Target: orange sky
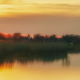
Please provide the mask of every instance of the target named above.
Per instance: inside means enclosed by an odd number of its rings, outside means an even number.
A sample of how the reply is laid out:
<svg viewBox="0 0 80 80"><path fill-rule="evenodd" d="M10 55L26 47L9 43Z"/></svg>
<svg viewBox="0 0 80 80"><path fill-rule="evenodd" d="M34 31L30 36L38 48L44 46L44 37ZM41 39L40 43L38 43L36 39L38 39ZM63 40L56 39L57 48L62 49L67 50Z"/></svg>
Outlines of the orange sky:
<svg viewBox="0 0 80 80"><path fill-rule="evenodd" d="M45 15L21 15L20 17L20 15L17 17L11 17L13 18L9 17L3 17L5 18L1 17L0 20L0 32L4 33L8 33L12 34L18 32L24 34L29 34L27 33L31 34L35 35L34 34L51 35L54 35L52 34L58 35L62 36L61 35L71 34L80 35L80 17L71 17L61 16Z"/></svg>
<svg viewBox="0 0 80 80"><path fill-rule="evenodd" d="M5 36L4 37L8 38L8 35L11 35L9 36L13 37L13 34L3 33L1 33ZM27 34L21 34L21 35L26 37L27 36L29 35ZM62 36L60 36L56 35L56 38L62 38ZM32 37L33 39L34 35L30 34L29 34L31 38ZM47 35L42 35L40 36L44 36L44 37ZM52 35L48 35L47 36L51 36Z"/></svg>
<svg viewBox="0 0 80 80"><path fill-rule="evenodd" d="M47 1L43 0L0 0L0 32L4 33L8 33L12 34L16 32L19 32L23 34L29 34L27 33L34 34L51 35L53 34L62 36L60 35L71 34L80 35L80 30L79 32L80 28L80 0L45 0Z"/></svg>
<svg viewBox="0 0 80 80"><path fill-rule="evenodd" d="M73 15L80 16L80 1L78 0L45 0L47 1L43 0L6 0L8 1L4 0L0 0L0 16L4 16L8 15L8 16L12 13L17 13L15 14L19 13L18 14L20 13L31 14L58 14Z"/></svg>

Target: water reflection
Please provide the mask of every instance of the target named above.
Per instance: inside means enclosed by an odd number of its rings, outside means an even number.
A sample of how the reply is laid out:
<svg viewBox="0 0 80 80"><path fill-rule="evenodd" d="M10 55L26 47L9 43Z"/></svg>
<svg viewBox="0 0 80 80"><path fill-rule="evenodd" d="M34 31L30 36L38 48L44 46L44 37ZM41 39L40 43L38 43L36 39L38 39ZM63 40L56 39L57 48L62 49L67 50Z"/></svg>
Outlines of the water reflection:
<svg viewBox="0 0 80 80"><path fill-rule="evenodd" d="M16 60L21 63L24 64L25 63L37 61L37 62L40 61L45 62L43 63L57 61L62 60L62 64L63 66L66 65L68 66L70 63L69 59L68 58L68 54L66 53L60 53L60 56L59 54L51 55L32 55L34 56L28 55L23 55L25 54L17 55L19 54L13 55L1 55L0 58L0 65L4 64L5 63L10 63L10 64L15 62Z"/></svg>
<svg viewBox="0 0 80 80"><path fill-rule="evenodd" d="M80 53L62 53L62 54L60 53L60 55L59 54L55 54L55 55L33 55L32 57L31 55L24 55L24 54L18 55L17 53L16 55L0 55L0 66L2 66L3 64L7 64L11 66L11 64L13 64L16 61L19 62L19 63L24 64L26 63L27 64L28 62L33 63L35 61L39 62L42 61L43 63L50 63L50 62L52 63L56 61L56 63L60 61L62 66L71 66L72 62L75 63L76 65L79 65L79 59L80 57L79 56L80 56ZM74 61L74 62L73 61ZM75 62L76 62L76 63ZM78 64L77 64L78 63Z"/></svg>
<svg viewBox="0 0 80 80"><path fill-rule="evenodd" d="M25 54L21 55L7 55L3 56L5 55L0 56L0 80L80 80L80 54L70 53L65 53L63 54L62 52L62 55L56 54L58 55L54 54L56 55L34 55L36 56L24 55Z"/></svg>
<svg viewBox="0 0 80 80"><path fill-rule="evenodd" d="M25 54L17 55L19 54L15 55L0 55L0 66L2 66L4 64L10 65L11 67L11 63L13 67L13 63L16 61L24 65L24 64L31 63L36 62L34 61L38 62L42 61L44 63L51 63L56 62L57 64L60 60L61 66L71 66L71 65L75 66L78 65L79 67L80 64L79 63L80 59L79 61L80 57L80 53L61 53L63 54L58 55L60 54L50 55L32 55L34 56L28 55L23 55ZM76 64L77 65L75 65L75 64Z"/></svg>

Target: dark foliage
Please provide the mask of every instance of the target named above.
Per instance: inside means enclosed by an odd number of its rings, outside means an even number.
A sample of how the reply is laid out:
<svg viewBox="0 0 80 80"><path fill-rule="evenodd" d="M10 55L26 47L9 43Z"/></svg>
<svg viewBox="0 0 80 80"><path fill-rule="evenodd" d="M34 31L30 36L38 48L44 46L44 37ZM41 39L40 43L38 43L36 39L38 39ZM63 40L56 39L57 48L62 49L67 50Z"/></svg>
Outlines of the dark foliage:
<svg viewBox="0 0 80 80"><path fill-rule="evenodd" d="M52 35L50 36L46 35L44 36L40 34L36 34L36 36L35 34L33 38L31 37L30 36L30 41L33 42L60 42L73 43L74 45L79 44L80 44L80 36L78 35L63 35L62 38L57 38L56 35ZM21 42L19 41L25 42L29 42L28 37L28 36L25 37L24 35L23 37L21 33L14 33L12 37L11 34L8 34L6 38L5 34L1 33L0 34L0 40L4 40L3 41L7 40L7 41L11 40L17 42Z"/></svg>

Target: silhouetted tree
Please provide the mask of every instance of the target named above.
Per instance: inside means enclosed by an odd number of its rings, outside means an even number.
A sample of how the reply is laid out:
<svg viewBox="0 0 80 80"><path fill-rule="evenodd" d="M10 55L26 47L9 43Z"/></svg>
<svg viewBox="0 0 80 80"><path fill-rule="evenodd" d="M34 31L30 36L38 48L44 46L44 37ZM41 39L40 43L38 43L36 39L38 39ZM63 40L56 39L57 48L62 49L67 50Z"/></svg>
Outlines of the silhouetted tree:
<svg viewBox="0 0 80 80"><path fill-rule="evenodd" d="M30 40L32 43L33 40L31 36Z"/></svg>
<svg viewBox="0 0 80 80"><path fill-rule="evenodd" d="M41 34L37 34L35 35L34 36L33 41L44 41L44 36L39 35Z"/></svg>
<svg viewBox="0 0 80 80"><path fill-rule="evenodd" d="M0 40L5 40L5 38L4 34L0 33Z"/></svg>
<svg viewBox="0 0 80 80"><path fill-rule="evenodd" d="M14 33L13 36L14 41L16 42L21 41L22 38L21 33Z"/></svg>
<svg viewBox="0 0 80 80"><path fill-rule="evenodd" d="M64 35L66 36L62 36L63 41L64 41L68 43L72 43L73 42L73 38L75 38L71 35Z"/></svg>
<svg viewBox="0 0 80 80"><path fill-rule="evenodd" d="M12 36L13 35L9 34L8 33L7 38L11 39L9 38L12 38Z"/></svg>
<svg viewBox="0 0 80 80"><path fill-rule="evenodd" d="M51 41L56 42L57 40L56 35L52 35L49 37L49 41Z"/></svg>
<svg viewBox="0 0 80 80"><path fill-rule="evenodd" d="M49 36L47 34L44 38L45 43L46 42L49 42Z"/></svg>
<svg viewBox="0 0 80 80"><path fill-rule="evenodd" d="M62 36L62 40L68 43L80 43L80 37L76 35L64 35L66 36Z"/></svg>

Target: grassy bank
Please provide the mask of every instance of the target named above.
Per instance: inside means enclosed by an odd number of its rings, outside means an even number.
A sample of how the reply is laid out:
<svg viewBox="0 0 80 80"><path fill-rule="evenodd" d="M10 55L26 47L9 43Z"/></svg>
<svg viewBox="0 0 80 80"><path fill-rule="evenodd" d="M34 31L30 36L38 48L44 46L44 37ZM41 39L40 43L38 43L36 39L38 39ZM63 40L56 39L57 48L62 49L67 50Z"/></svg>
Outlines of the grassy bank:
<svg viewBox="0 0 80 80"><path fill-rule="evenodd" d="M30 55L37 54L52 54L59 53L62 52L60 53L67 51L68 47L67 43L55 43L51 42L47 43L36 43L38 42L34 43L29 43L25 42L27 43L21 43L23 42L19 43L21 42L15 43L8 43L2 42L4 43L0 43L0 54L14 54L12 53L16 54L15 53L21 54L19 53L24 52L26 54L32 54Z"/></svg>
<svg viewBox="0 0 80 80"><path fill-rule="evenodd" d="M72 43L73 44L68 44L68 51L71 52L80 52L80 44L76 44Z"/></svg>

